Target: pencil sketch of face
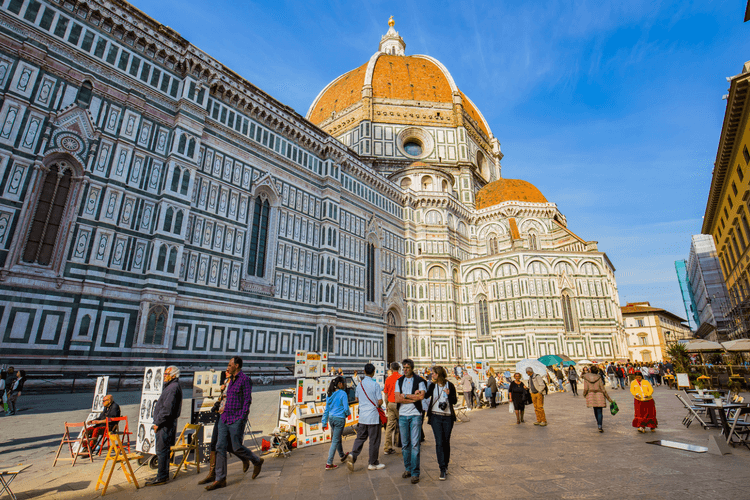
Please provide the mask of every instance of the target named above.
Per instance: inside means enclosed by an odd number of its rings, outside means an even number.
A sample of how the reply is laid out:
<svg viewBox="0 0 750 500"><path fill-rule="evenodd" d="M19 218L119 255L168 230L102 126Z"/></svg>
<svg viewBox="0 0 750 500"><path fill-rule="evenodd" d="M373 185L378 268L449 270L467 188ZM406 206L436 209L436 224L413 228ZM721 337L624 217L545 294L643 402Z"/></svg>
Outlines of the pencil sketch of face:
<svg viewBox="0 0 750 500"><path fill-rule="evenodd" d="M154 390L159 390L160 387L162 382L162 371L161 369L157 369L153 384Z"/></svg>
<svg viewBox="0 0 750 500"><path fill-rule="evenodd" d="M143 442L143 441L145 437L145 427L142 423L139 427L138 436L138 441Z"/></svg>
<svg viewBox="0 0 750 500"><path fill-rule="evenodd" d="M153 377L153 373L151 369L147 370L144 385L144 390L151 390L151 382Z"/></svg>

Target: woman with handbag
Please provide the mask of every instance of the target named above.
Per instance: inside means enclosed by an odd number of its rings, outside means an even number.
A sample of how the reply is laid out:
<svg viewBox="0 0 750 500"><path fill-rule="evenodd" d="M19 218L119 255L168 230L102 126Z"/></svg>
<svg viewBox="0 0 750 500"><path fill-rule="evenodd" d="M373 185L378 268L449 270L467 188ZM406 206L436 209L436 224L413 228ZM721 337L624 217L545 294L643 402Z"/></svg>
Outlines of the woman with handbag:
<svg viewBox="0 0 750 500"><path fill-rule="evenodd" d="M450 459L450 438L454 423L456 419L454 406L457 402L457 394L454 384L447 380L447 371L441 366L436 366L432 368L431 381L428 385L424 400L427 406L427 412L428 424L432 427L435 439L437 459L440 470L439 480L445 480Z"/></svg>
<svg viewBox="0 0 750 500"><path fill-rule="evenodd" d="M326 404L322 420L322 427L325 428L326 423L330 423L332 436L331 444L325 468L327 470L337 469L338 465L333 464L333 458L337 451L343 463L346 459L348 453L344 454L342 443L342 435L346 422L346 418L350 415L345 379L338 375L331 383L327 392Z"/></svg>
<svg viewBox="0 0 750 500"><path fill-rule="evenodd" d="M527 398L528 390L522 381L522 377L520 373L515 373L509 387L509 392L512 403L517 419L517 424L524 422L524 410Z"/></svg>
<svg viewBox="0 0 750 500"><path fill-rule="evenodd" d="M634 397L634 417L632 426L637 428L639 433L646 433L645 428L649 427L651 432L655 432L658 425L656 414L656 409L653 397L653 386L646 380L644 380L642 373L635 371L635 379L630 385L630 389L631 393Z"/></svg>
<svg viewBox="0 0 750 500"><path fill-rule="evenodd" d="M591 366L591 372L586 374L582 377L584 381L584 390L583 395L586 399L587 407L593 408L598 427L599 432L603 433L603 408L607 406L605 400L612 402L612 400L607 393L600 373L600 369L596 366Z"/></svg>

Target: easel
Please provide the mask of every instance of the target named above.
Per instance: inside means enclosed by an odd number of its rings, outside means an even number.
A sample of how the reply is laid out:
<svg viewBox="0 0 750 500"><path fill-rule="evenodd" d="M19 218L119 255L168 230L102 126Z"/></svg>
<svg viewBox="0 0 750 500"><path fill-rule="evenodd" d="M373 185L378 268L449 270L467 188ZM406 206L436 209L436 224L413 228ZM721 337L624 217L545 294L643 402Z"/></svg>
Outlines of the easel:
<svg viewBox="0 0 750 500"><path fill-rule="evenodd" d="M65 431L54 459L53 466L54 467L59 458L62 449L65 444L69 445L70 458L64 458L61 460L72 460L72 466L74 466L79 456L87 456L93 463L93 454L90 447L90 436L92 428L88 426L86 422L74 423L65 422ZM83 427L76 438L71 438L70 433L70 428Z"/></svg>
<svg viewBox="0 0 750 500"><path fill-rule="evenodd" d="M103 465L96 483L95 492L103 485L102 496L106 494L107 489L116 465L119 463L124 474L128 482L134 484L137 490L139 486L130 463L130 460L139 458L140 454L131 454L125 453L120 437L118 433L110 433L107 429L110 446ZM105 482L102 479L108 464L111 461L111 466Z"/></svg>

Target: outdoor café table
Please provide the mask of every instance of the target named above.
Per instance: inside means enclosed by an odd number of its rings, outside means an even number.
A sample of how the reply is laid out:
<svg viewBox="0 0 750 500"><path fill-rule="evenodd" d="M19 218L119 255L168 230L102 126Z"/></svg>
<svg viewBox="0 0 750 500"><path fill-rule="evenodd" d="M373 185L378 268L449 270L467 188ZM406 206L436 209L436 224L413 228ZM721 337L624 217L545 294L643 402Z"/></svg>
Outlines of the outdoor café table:
<svg viewBox="0 0 750 500"><path fill-rule="evenodd" d="M704 394L717 392L721 394L725 394L729 391L725 389L704 389ZM699 393L698 389L686 389L687 394L699 394Z"/></svg>
<svg viewBox="0 0 750 500"><path fill-rule="evenodd" d="M742 407L742 404L737 404L733 403L720 406L714 403L694 403L695 406L699 407L706 408L709 419L709 422L706 422L707 426L715 427L719 427L722 425L717 417L715 411L718 409L727 410Z"/></svg>

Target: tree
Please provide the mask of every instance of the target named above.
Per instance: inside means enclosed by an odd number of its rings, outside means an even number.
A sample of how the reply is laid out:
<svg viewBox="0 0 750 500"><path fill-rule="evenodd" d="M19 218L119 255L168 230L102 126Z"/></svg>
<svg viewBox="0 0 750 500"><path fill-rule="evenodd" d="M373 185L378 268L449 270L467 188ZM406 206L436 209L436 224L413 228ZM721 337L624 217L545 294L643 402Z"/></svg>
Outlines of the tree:
<svg viewBox="0 0 750 500"><path fill-rule="evenodd" d="M669 346L666 352L671 359L675 370L675 372L687 372L690 358L685 345L680 343L674 343Z"/></svg>

